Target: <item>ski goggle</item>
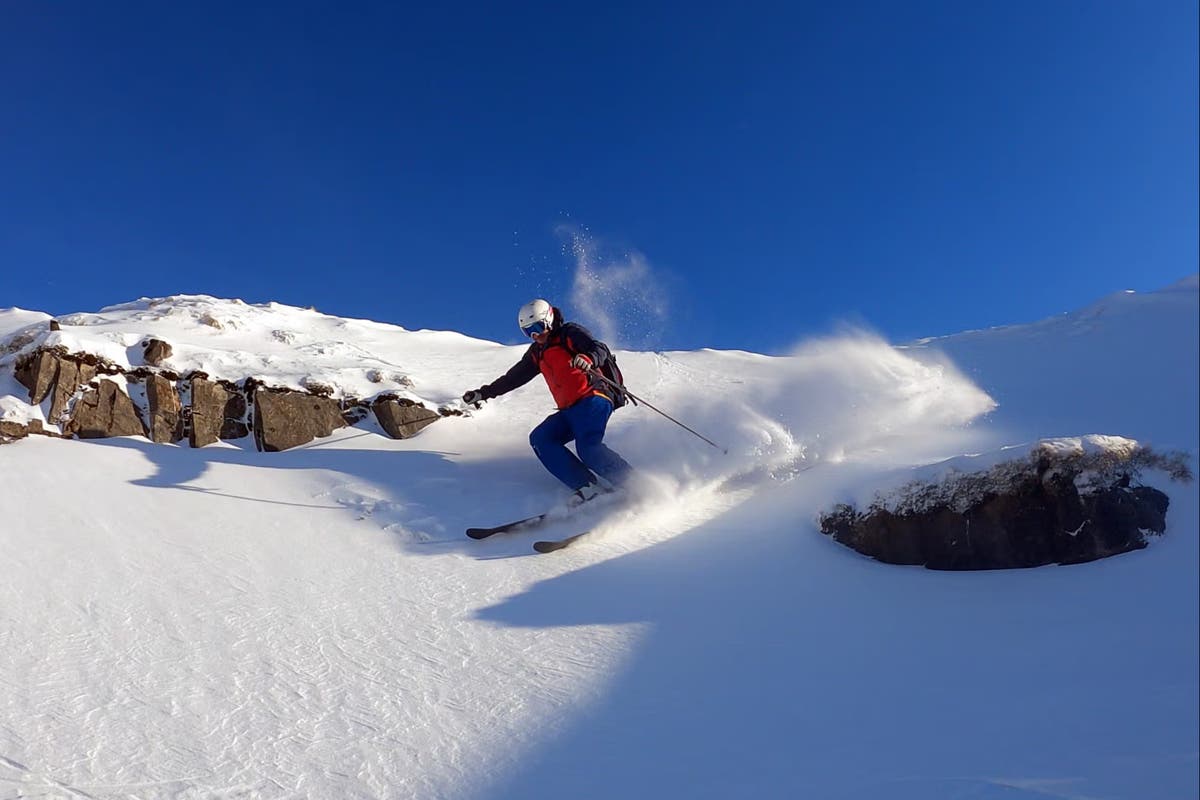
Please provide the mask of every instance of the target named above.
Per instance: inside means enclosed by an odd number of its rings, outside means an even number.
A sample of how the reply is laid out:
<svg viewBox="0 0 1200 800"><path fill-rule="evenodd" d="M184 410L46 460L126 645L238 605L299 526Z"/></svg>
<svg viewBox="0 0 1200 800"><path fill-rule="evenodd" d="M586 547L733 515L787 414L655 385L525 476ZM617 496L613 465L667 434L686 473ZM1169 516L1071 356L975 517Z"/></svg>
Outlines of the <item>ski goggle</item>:
<svg viewBox="0 0 1200 800"><path fill-rule="evenodd" d="M526 336L531 338L537 335L544 333L549 330L549 326L543 321L536 321L529 325L522 327L522 331Z"/></svg>

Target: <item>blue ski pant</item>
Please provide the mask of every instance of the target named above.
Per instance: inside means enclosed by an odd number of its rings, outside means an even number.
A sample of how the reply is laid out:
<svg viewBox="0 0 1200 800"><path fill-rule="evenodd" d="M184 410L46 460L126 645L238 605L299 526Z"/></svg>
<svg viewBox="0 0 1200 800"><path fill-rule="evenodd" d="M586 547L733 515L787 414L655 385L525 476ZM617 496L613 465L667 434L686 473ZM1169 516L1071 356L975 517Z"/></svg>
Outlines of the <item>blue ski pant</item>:
<svg viewBox="0 0 1200 800"><path fill-rule="evenodd" d="M595 481L593 472L615 486L621 486L633 470L629 464L602 441L613 406L607 398L594 395L582 399L569 407L549 416L532 431L529 438L532 448L545 468L569 488L575 490ZM578 456L567 449L566 444L573 440Z"/></svg>

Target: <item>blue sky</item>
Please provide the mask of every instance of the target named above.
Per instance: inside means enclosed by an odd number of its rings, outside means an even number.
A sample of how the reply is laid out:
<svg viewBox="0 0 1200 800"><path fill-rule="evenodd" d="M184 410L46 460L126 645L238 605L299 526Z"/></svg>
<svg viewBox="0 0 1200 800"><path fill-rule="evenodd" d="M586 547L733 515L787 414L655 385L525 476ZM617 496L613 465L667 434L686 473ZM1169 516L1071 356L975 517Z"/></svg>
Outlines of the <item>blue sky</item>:
<svg viewBox="0 0 1200 800"><path fill-rule="evenodd" d="M315 307L327 312L516 342L515 308L538 294L568 305L581 240L599 268L636 265L635 282L598 296L617 308L624 343L661 349L737 348L773 353L846 320L870 325L893 340L1031 320L1076 308L1117 289L1157 289L1198 269L1196 2L1025 2L451 4L352 3L59 3L10 6L0 27L0 304L63 314L149 296L191 292Z"/></svg>

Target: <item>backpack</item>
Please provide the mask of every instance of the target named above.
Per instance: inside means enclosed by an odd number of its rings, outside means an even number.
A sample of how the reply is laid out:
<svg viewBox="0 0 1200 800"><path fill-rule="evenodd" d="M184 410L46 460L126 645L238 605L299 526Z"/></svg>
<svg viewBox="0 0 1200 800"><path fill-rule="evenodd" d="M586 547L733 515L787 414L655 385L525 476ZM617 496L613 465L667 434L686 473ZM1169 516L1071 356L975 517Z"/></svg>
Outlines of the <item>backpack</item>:
<svg viewBox="0 0 1200 800"><path fill-rule="evenodd" d="M616 388L606 385L605 388L611 390L614 411L631 402L637 406L637 401L632 399L625 389L622 372L617 364L615 355L609 350L608 354L599 371L602 375L614 384Z"/></svg>

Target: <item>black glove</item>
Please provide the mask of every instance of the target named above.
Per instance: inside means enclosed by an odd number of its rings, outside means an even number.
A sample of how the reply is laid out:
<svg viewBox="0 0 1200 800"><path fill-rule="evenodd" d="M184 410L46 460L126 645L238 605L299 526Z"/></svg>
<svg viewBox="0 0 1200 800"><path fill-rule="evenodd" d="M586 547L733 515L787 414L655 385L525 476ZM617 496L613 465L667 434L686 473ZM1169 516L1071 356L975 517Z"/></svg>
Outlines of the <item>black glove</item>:
<svg viewBox="0 0 1200 800"><path fill-rule="evenodd" d="M486 400L481 389L476 389L465 392L462 398L463 402L469 405L473 405L477 406Z"/></svg>

